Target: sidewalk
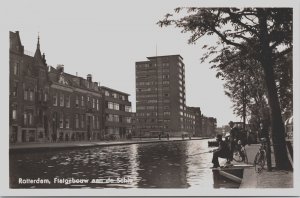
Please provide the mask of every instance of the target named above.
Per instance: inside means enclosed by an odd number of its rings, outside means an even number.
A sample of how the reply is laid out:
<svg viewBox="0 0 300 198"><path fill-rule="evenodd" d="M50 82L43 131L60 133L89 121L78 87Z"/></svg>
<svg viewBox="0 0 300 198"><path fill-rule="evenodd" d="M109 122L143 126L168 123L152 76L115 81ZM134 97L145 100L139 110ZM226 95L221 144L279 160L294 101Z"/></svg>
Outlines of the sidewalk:
<svg viewBox="0 0 300 198"><path fill-rule="evenodd" d="M185 141L190 140L186 138L182 141L182 138L171 138L168 140L165 138L161 138L161 141L157 138L143 138L141 139L137 138L133 138L135 139L127 140L105 141L84 141L62 142L45 142L23 143L19 143L10 145L9 147L11 151L22 150L38 150L53 149L74 148L86 147L107 146L114 146L125 145L134 144L153 143L166 142ZM197 140L206 139L206 138L197 137L190 139L193 140Z"/></svg>
<svg viewBox="0 0 300 198"><path fill-rule="evenodd" d="M285 171L273 170L270 172L266 171L268 170L263 170L263 172L259 174L255 172L254 167L252 168L244 169L244 173L242 182L240 186L240 188L293 188L293 172L291 171ZM249 164L253 164L254 159L257 152L259 148L259 144L253 144L249 146L247 144L246 148L248 159ZM275 162L273 152L271 156L272 158L272 164L273 168L275 166Z"/></svg>

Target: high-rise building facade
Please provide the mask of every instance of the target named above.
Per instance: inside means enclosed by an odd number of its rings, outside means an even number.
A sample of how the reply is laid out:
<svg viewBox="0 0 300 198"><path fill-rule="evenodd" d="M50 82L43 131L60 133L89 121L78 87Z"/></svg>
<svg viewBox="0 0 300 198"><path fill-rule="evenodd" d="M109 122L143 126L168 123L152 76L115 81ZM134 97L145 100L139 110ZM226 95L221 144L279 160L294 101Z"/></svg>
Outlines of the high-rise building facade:
<svg viewBox="0 0 300 198"><path fill-rule="evenodd" d="M136 62L136 116L137 122L136 126L137 133L141 134L144 136L156 136L159 134L165 134L167 133L171 136L179 136L185 133L184 126L184 121L186 108L185 87L185 66L183 62L183 58L179 55L171 55L167 56L163 56L147 57L147 61Z"/></svg>

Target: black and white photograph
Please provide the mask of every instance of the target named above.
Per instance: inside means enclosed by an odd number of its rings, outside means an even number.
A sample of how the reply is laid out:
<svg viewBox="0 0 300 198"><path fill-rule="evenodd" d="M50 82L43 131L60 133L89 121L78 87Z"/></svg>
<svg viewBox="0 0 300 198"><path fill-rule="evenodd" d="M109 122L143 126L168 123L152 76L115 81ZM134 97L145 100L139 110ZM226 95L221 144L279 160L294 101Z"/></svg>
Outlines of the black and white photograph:
<svg viewBox="0 0 300 198"><path fill-rule="evenodd" d="M1 136L1 153L3 161L1 184L3 195L40 195L89 196L173 195L222 196L243 195L252 196L297 195L299 172L299 79L299 2L293 0L256 2L238 1L229 2L215 1L210 2L181 0L148 1L128 0L124 1L112 0L40 1L36 0L20 1L1 1L1 34L4 44L1 48L1 78L3 83L1 122L3 130Z"/></svg>

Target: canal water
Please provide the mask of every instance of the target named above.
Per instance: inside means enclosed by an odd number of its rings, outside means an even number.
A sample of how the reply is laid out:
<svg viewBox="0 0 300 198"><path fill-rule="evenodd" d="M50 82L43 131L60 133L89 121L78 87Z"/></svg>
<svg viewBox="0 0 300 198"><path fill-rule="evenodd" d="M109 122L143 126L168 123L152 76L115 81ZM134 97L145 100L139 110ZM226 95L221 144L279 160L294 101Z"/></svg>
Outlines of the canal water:
<svg viewBox="0 0 300 198"><path fill-rule="evenodd" d="M213 171L210 169L211 163L212 153L208 153L197 155L196 154L209 151L208 144L208 140L193 140L189 141L167 142L158 143L136 144L120 146L101 147L69 149L50 151L34 151L18 153L10 153L10 187L13 188L211 188L238 188L238 185L222 179L214 179ZM39 179L48 179L49 183L40 184L31 181ZM29 182L23 181L27 179L32 179Z"/></svg>

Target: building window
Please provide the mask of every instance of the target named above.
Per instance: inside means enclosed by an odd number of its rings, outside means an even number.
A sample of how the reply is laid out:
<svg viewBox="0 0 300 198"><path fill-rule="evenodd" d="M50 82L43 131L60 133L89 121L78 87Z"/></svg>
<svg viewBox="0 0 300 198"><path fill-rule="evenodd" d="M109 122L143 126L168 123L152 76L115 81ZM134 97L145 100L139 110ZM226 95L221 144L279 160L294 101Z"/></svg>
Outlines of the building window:
<svg viewBox="0 0 300 198"><path fill-rule="evenodd" d="M82 96L81 99L81 106L84 106L84 96Z"/></svg>
<svg viewBox="0 0 300 198"><path fill-rule="evenodd" d="M97 129L99 129L99 117L97 115L96 120L97 123L95 124L97 125Z"/></svg>
<svg viewBox="0 0 300 198"><path fill-rule="evenodd" d="M32 101L33 101L33 91L31 89L29 92L29 100Z"/></svg>
<svg viewBox="0 0 300 198"><path fill-rule="evenodd" d="M62 93L60 96L60 106L64 106L64 95Z"/></svg>
<svg viewBox="0 0 300 198"><path fill-rule="evenodd" d="M18 110L14 109L12 111L12 119L15 120L17 119L17 111Z"/></svg>
<svg viewBox="0 0 300 198"><path fill-rule="evenodd" d="M66 118L65 121L65 128L69 129L68 128L70 127L69 118Z"/></svg>
<svg viewBox="0 0 300 198"><path fill-rule="evenodd" d="M170 115L170 112L166 111L168 112L164 112L164 115Z"/></svg>
<svg viewBox="0 0 300 198"><path fill-rule="evenodd" d="M70 108L70 96L66 96L66 107L69 108Z"/></svg>
<svg viewBox="0 0 300 198"><path fill-rule="evenodd" d="M106 120L112 122L113 120L114 119L112 114L107 114L106 116Z"/></svg>
<svg viewBox="0 0 300 198"><path fill-rule="evenodd" d="M57 95L56 93L53 97L53 106L57 106Z"/></svg>
<svg viewBox="0 0 300 198"><path fill-rule="evenodd" d="M84 115L82 113L81 118L81 128L84 128Z"/></svg>
<svg viewBox="0 0 300 198"><path fill-rule="evenodd" d="M131 123L131 117L126 117L125 120L126 118L126 123Z"/></svg>
<svg viewBox="0 0 300 198"><path fill-rule="evenodd" d="M79 115L77 114L75 114L75 128L77 128L78 130L79 126Z"/></svg>
<svg viewBox="0 0 300 198"><path fill-rule="evenodd" d="M44 93L44 101L46 102L48 99L48 94L46 93Z"/></svg>
<svg viewBox="0 0 300 198"><path fill-rule="evenodd" d="M23 117L23 123L26 127L27 125L27 114L28 113L24 112Z"/></svg>
<svg viewBox="0 0 300 198"><path fill-rule="evenodd" d="M113 109L114 107L113 103L112 102L108 102L108 109Z"/></svg>
<svg viewBox="0 0 300 198"><path fill-rule="evenodd" d="M114 122L119 122L119 115L115 115L113 116L114 118Z"/></svg>
<svg viewBox="0 0 300 198"><path fill-rule="evenodd" d="M125 112L131 112L131 106L125 106Z"/></svg>
<svg viewBox="0 0 300 198"><path fill-rule="evenodd" d="M27 96L28 92L27 90L24 90L24 100L27 100Z"/></svg>
<svg viewBox="0 0 300 198"><path fill-rule="evenodd" d="M75 106L78 107L79 107L79 99L77 95L76 96Z"/></svg>
<svg viewBox="0 0 300 198"><path fill-rule="evenodd" d="M33 117L32 113L29 113L28 116L29 121L29 125L32 125L33 123Z"/></svg>
<svg viewBox="0 0 300 198"><path fill-rule="evenodd" d="M125 102L125 96L122 95L121 97L123 101L124 100Z"/></svg>
<svg viewBox="0 0 300 198"><path fill-rule="evenodd" d="M92 102L92 108L95 108L95 99L93 97Z"/></svg>
<svg viewBox="0 0 300 198"><path fill-rule="evenodd" d="M117 98L118 97L116 93L114 93L112 94L113 98Z"/></svg>
<svg viewBox="0 0 300 198"><path fill-rule="evenodd" d="M97 98L96 103L96 109L99 110L99 100Z"/></svg>
<svg viewBox="0 0 300 198"><path fill-rule="evenodd" d="M92 124L94 130L96 127L95 116L93 114L92 119Z"/></svg>
<svg viewBox="0 0 300 198"><path fill-rule="evenodd" d="M115 110L119 110L119 104L115 103L114 104L114 108Z"/></svg>
<svg viewBox="0 0 300 198"><path fill-rule="evenodd" d="M16 75L19 75L19 63L15 63L13 72L15 76Z"/></svg>
<svg viewBox="0 0 300 198"><path fill-rule="evenodd" d="M105 91L105 96L110 96L109 92L107 91Z"/></svg>
<svg viewBox="0 0 300 198"><path fill-rule="evenodd" d="M60 128L63 128L63 113L61 113L60 116L60 120L59 124Z"/></svg>
<svg viewBox="0 0 300 198"><path fill-rule="evenodd" d="M18 89L18 85L17 82L15 82L13 83L12 92L12 96L17 96Z"/></svg>

